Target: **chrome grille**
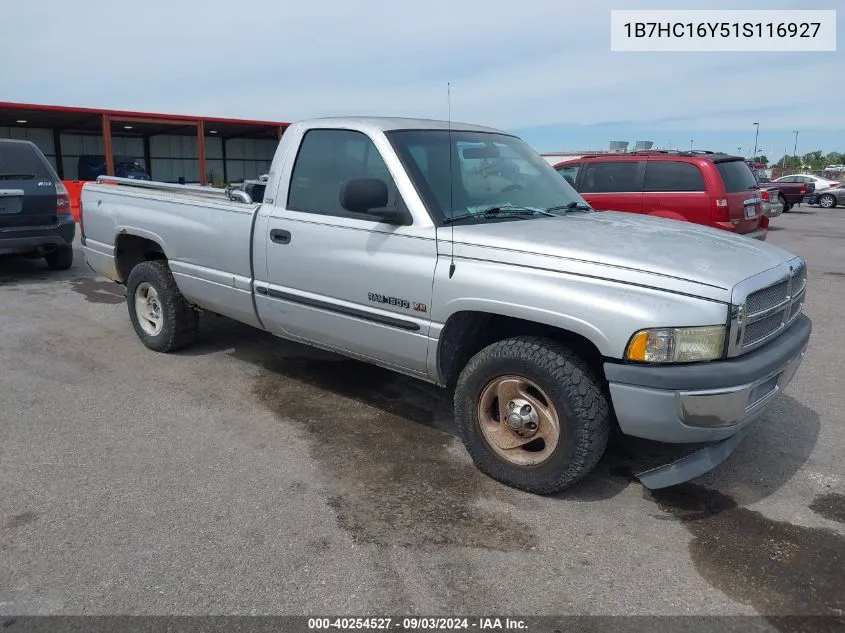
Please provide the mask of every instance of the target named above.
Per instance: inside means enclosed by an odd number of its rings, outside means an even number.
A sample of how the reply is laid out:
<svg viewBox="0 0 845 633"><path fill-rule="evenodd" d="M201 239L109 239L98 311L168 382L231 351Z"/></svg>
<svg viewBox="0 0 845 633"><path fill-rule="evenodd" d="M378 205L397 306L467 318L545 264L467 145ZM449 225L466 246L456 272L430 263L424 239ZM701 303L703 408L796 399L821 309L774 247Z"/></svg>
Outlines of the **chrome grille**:
<svg viewBox="0 0 845 633"><path fill-rule="evenodd" d="M745 327L744 346L749 346L754 344L774 333L785 324L784 311L780 311L772 315L750 323Z"/></svg>
<svg viewBox="0 0 845 633"><path fill-rule="evenodd" d="M786 300L789 294L789 281L787 280L753 293L748 296L746 304L746 310L748 314L755 314L776 306Z"/></svg>
<svg viewBox="0 0 845 633"><path fill-rule="evenodd" d="M795 320L802 310L806 292L806 266L803 262L795 268L791 277L749 294L746 300L741 349L744 352L759 346L768 340L775 337L787 328Z"/></svg>

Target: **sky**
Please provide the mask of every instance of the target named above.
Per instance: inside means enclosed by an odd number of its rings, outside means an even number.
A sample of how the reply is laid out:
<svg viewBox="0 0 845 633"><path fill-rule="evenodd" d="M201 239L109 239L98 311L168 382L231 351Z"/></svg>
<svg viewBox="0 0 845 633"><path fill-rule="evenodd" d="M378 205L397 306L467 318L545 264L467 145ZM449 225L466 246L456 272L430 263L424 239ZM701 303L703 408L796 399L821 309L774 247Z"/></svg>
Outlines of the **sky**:
<svg viewBox="0 0 845 633"><path fill-rule="evenodd" d="M614 8L702 8L700 2L655 0L643 3L571 0L425 0L296 0L203 0L144 0L140 2L41 0L36 3L15 2L3 9L0 31L0 100L282 121L333 115L379 115L448 118L447 82L451 84L451 115L454 120L488 125L519 134L539 152L606 148L611 140L652 140L655 145L750 153L759 122L759 148L772 159L792 152L798 129L798 154L816 150L845 152L845 51L843 47L845 0L817 0L710 1L707 8L784 9L838 9L837 53L634 53L610 51L610 10Z"/></svg>

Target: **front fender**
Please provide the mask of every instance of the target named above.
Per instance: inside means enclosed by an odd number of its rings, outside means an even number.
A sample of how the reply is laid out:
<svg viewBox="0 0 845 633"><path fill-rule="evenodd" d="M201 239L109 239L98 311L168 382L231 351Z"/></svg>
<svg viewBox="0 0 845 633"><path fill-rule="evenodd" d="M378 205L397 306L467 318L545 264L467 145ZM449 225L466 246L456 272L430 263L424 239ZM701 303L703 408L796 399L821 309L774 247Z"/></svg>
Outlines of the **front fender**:
<svg viewBox="0 0 845 633"><path fill-rule="evenodd" d="M719 325L727 323L728 311L726 303L607 279L481 260L462 260L452 278L448 276L448 260L437 268L433 293L431 338L438 341L445 325L458 312L478 312L515 318L554 327L576 334L590 342L606 358L621 359L632 335L642 328Z"/></svg>

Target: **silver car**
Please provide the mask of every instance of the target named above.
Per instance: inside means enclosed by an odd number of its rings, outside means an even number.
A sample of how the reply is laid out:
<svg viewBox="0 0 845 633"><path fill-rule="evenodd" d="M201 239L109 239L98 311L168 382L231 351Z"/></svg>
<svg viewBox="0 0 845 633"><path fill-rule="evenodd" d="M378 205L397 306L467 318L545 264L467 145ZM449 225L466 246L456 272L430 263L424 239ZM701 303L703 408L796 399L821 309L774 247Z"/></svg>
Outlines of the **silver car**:
<svg viewBox="0 0 845 633"><path fill-rule="evenodd" d="M823 208L829 209L834 208L839 205L845 205L845 183L840 183L828 189L815 193L809 197L808 202L811 204L816 204Z"/></svg>

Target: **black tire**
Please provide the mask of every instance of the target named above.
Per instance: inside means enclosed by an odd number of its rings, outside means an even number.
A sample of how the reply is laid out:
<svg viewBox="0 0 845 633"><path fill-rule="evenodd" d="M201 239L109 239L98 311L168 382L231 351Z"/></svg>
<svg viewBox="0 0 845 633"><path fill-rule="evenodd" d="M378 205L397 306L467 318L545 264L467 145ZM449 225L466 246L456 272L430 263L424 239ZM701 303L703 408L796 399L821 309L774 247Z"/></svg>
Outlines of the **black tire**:
<svg viewBox="0 0 845 633"><path fill-rule="evenodd" d="M837 201L835 196L831 194L824 194L818 197L818 202L819 206L826 209L834 209L837 205ZM827 202L827 204L824 203Z"/></svg>
<svg viewBox="0 0 845 633"><path fill-rule="evenodd" d="M782 194L779 194L778 199L783 208L782 211L784 213L789 211L789 207L786 201L786 200Z"/></svg>
<svg viewBox="0 0 845 633"><path fill-rule="evenodd" d="M73 249L71 245L62 246L44 256L44 258L49 268L53 270L67 270L71 268L73 264Z"/></svg>
<svg viewBox="0 0 845 633"><path fill-rule="evenodd" d="M130 318L137 335L144 345L152 350L162 352L172 352L189 346L196 340L200 314L189 305L179 290L166 261L162 260L140 262L130 271L126 286L127 302ZM140 322L136 310L135 296L137 288L144 283L150 284L157 294L162 320L161 331L154 335L145 331Z"/></svg>
<svg viewBox="0 0 845 633"><path fill-rule="evenodd" d="M553 341L537 337L521 336L493 343L476 354L467 364L458 378L454 398L456 422L460 437L478 469L494 479L510 486L536 494L550 494L569 488L593 469L604 453L608 440L610 420L608 403L596 377L587 364L571 350ZM517 465L500 456L485 439L479 420L479 400L485 388L492 380L505 375L516 375L528 379L543 390L556 411L560 424L560 438L552 453L541 463L529 466Z"/></svg>

